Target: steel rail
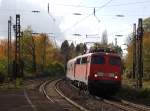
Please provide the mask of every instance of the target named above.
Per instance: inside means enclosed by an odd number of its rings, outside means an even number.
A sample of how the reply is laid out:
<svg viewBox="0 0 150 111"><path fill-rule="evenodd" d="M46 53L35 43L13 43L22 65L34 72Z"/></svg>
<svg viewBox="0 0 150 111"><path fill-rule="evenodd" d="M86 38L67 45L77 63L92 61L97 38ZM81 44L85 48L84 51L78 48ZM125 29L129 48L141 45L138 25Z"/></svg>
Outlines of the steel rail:
<svg viewBox="0 0 150 111"><path fill-rule="evenodd" d="M146 106L133 103L128 101L122 100L119 101L121 102L117 102L106 99L99 97L95 96L96 99L101 100L106 103L112 105L121 109L125 111L150 111L150 107Z"/></svg>
<svg viewBox="0 0 150 111"><path fill-rule="evenodd" d="M96 97L95 95L95 99L100 100L100 101L113 106L125 111L150 111L150 107L146 106L133 103L123 100L121 100L118 102L119 101L114 101L106 99L100 97ZM89 111L89 110L80 105L74 101L73 101L67 97L63 94L59 87L59 83L63 80L62 79L58 79L57 81L56 79L55 87L55 91L62 97L71 104L78 108L79 109L83 111ZM54 99L48 96L46 92L47 91L44 91L46 96L46 97L50 98L51 101L55 100ZM47 82L42 85L47 85L49 83L53 81L47 81Z"/></svg>
<svg viewBox="0 0 150 111"><path fill-rule="evenodd" d="M69 98L62 94L58 87L58 83L63 79L53 79L55 80L50 80L45 82L41 85L39 90L43 92L46 98L53 103L58 103L57 100L54 100L56 99L48 95L48 92L46 90L46 86L50 84L55 81L56 81L54 89L59 95L59 96L69 103L69 104L74 105L72 106L82 111L90 111L86 109L75 102L69 99Z"/></svg>
<svg viewBox="0 0 150 111"><path fill-rule="evenodd" d="M53 103L55 103L55 102L52 97L49 97L45 89L47 84L55 80L50 80L48 81L47 81L42 84L41 85L39 89L40 92L44 92L43 93L47 99Z"/></svg>
<svg viewBox="0 0 150 111"><path fill-rule="evenodd" d="M61 91L58 86L60 81L62 81L62 79L61 79L57 81L55 85L56 86L55 89L59 95L60 95L70 103L81 110L82 111L89 111L89 110L80 105L74 101L65 96Z"/></svg>
<svg viewBox="0 0 150 111"><path fill-rule="evenodd" d="M150 111L150 107L143 105L141 105L133 103L130 102L125 100L121 100L122 103L128 105L133 106L131 107L135 107L144 111Z"/></svg>

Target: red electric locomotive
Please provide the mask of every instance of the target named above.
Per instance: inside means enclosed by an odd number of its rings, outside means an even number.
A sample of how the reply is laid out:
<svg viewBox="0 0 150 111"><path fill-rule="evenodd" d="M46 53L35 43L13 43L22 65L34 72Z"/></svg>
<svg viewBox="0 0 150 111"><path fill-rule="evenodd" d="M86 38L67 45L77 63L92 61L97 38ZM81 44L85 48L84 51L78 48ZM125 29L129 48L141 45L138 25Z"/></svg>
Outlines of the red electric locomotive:
<svg viewBox="0 0 150 111"><path fill-rule="evenodd" d="M67 72L66 77L79 87L83 89L88 89L90 93L100 93L104 94L109 93L114 94L112 93L117 92L121 85L121 75L122 71L121 58L118 54L113 53L99 52L93 52L95 53L90 53L82 55L70 60L67 65Z"/></svg>

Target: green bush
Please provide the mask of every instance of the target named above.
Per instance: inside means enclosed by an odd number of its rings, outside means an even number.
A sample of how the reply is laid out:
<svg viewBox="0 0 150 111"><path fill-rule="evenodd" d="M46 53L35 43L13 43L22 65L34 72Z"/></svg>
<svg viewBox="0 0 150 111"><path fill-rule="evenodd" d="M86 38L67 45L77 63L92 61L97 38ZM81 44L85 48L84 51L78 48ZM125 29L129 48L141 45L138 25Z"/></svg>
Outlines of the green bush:
<svg viewBox="0 0 150 111"><path fill-rule="evenodd" d="M142 89L144 90L140 90L138 93L138 97L141 98L150 98L150 90L148 89Z"/></svg>
<svg viewBox="0 0 150 111"><path fill-rule="evenodd" d="M6 59L0 59L0 72L2 72L6 71L7 62Z"/></svg>
<svg viewBox="0 0 150 111"><path fill-rule="evenodd" d="M58 62L54 62L54 63L49 64L47 70L48 72L51 76L56 75L61 75L59 76L64 75L64 68L62 64Z"/></svg>
<svg viewBox="0 0 150 111"><path fill-rule="evenodd" d="M6 59L2 58L0 60L0 82L3 82L5 79L7 71L6 73L7 70L7 66L6 68L7 65L7 63Z"/></svg>
<svg viewBox="0 0 150 111"><path fill-rule="evenodd" d="M15 87L17 88L21 88L22 83L23 85L23 80L21 78L17 78L15 81Z"/></svg>
<svg viewBox="0 0 150 111"><path fill-rule="evenodd" d="M130 100L134 99L138 99L136 98L141 99L145 99L150 98L150 89L137 89L126 86L122 87L120 91L116 94L118 97L121 97L125 99L132 99Z"/></svg>

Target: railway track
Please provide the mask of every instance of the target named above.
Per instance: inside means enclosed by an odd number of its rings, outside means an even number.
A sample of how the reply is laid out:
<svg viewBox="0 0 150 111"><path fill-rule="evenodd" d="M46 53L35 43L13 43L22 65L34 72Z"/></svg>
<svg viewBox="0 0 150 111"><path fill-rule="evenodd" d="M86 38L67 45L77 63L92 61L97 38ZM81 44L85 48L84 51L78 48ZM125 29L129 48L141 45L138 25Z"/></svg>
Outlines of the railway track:
<svg viewBox="0 0 150 111"><path fill-rule="evenodd" d="M49 111L51 109L54 111L65 111L61 109L63 108L62 107L54 102L53 103L50 99L46 99L49 97L47 95L45 98L45 94L47 93L45 89L45 87L50 81L54 81L49 79L50 78L44 78L46 79L41 79L28 81L25 83L26 89L26 95L28 103L30 104L33 110L34 111Z"/></svg>
<svg viewBox="0 0 150 111"><path fill-rule="evenodd" d="M113 106L118 107L120 109L124 111L150 111L150 107L143 105L136 104L125 100L120 99L113 97L111 97L115 100L110 100L103 98L95 96L96 99L102 101L107 104L109 104Z"/></svg>
<svg viewBox="0 0 150 111"><path fill-rule="evenodd" d="M128 105L141 109L141 111L143 110L144 111L150 111L150 107L149 107L142 105L135 104L124 100L122 100L122 103Z"/></svg>
<svg viewBox="0 0 150 111"><path fill-rule="evenodd" d="M118 107L118 108L123 110L124 111L150 111L150 108L145 106L136 104L123 100L119 101L121 102L112 101L105 99L102 100L106 103L109 104L110 104L116 107Z"/></svg>
<svg viewBox="0 0 150 111"><path fill-rule="evenodd" d="M118 111L150 111L150 107L144 106L145 105L140 105L133 103L123 100L113 99L107 99L99 97L93 96L93 98L90 94L89 97L89 98L88 102L92 101L92 102L97 105L92 105L92 104L87 107L85 104L84 108L85 106L88 110L89 109L92 107L97 107L98 108L93 108L94 110L95 111L115 111L113 110ZM72 93L76 91L75 90L77 91L77 88L71 85L70 86L69 88L71 89L71 88L75 89ZM87 104L86 101L87 103L86 99L84 102L83 99L80 100L82 101L86 104ZM61 82L60 85L62 85L63 83L63 82ZM66 85L63 87L67 87L67 83ZM65 96L65 91L64 94ZM68 94L67 95L69 98ZM78 102L80 101L75 101ZM65 83L64 81L64 83L64 85ZM60 83L56 83L58 84ZM87 96L86 94L85 96ZM92 111L92 109L90 110Z"/></svg>
<svg viewBox="0 0 150 111"><path fill-rule="evenodd" d="M68 95L68 97L64 96L66 95L61 89L60 86L64 84L62 80L54 79L52 80L43 80L46 82L41 82L41 84L39 84L37 88L39 89L39 91L43 93L47 99L50 104L54 104L53 108L54 107L60 106L62 109L61 111L95 111L129 111L150 111L150 108L145 106L135 104L127 101L121 100L120 101L110 100L102 98L89 95L88 97L89 99L88 101L83 98L80 99L80 96L79 99L77 101L73 99L73 102L71 97L70 100ZM77 88L70 85L75 90L71 92L73 93L78 90ZM95 103L92 105L93 104L89 104L87 108L87 105L83 105L88 103L90 103L88 102ZM83 102L78 102L81 100ZM75 98L78 98L78 97L75 96ZM66 87L68 86L64 86L62 87ZM33 81L29 82L32 83ZM83 96L85 95L83 94L82 94ZM94 105L94 104L96 103L96 105ZM93 108L93 109L90 108L94 107ZM85 104L80 104L83 103ZM61 110L56 110L59 111ZM96 100L97 102L95 102ZM34 102L33 103L34 105ZM47 105L48 107L48 104ZM98 108L95 108L96 107Z"/></svg>
<svg viewBox="0 0 150 111"><path fill-rule="evenodd" d="M81 106L75 102L69 99L69 98L62 94L62 93L59 89L58 84L60 80L49 80L51 81L47 81L40 86L40 91L42 91L46 97L50 102L59 104L63 109L61 110L68 111L90 111L85 108Z"/></svg>

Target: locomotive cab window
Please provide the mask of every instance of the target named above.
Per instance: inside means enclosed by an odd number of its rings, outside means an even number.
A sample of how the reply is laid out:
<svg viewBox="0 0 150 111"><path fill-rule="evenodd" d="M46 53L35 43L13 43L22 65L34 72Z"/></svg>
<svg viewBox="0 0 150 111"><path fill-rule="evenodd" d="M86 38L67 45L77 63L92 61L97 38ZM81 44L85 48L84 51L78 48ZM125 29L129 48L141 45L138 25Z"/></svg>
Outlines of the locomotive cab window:
<svg viewBox="0 0 150 111"><path fill-rule="evenodd" d="M81 63L82 64L88 63L87 62L87 57L83 57Z"/></svg>
<svg viewBox="0 0 150 111"><path fill-rule="evenodd" d="M116 57L110 57L109 62L111 65L115 65L120 66L121 64L121 59Z"/></svg>
<svg viewBox="0 0 150 111"><path fill-rule="evenodd" d="M96 56L92 56L91 63L92 64L104 64L105 62L105 58L102 56L98 55Z"/></svg>
<svg viewBox="0 0 150 111"><path fill-rule="evenodd" d="M80 64L81 58L79 58L76 60L76 64Z"/></svg>

